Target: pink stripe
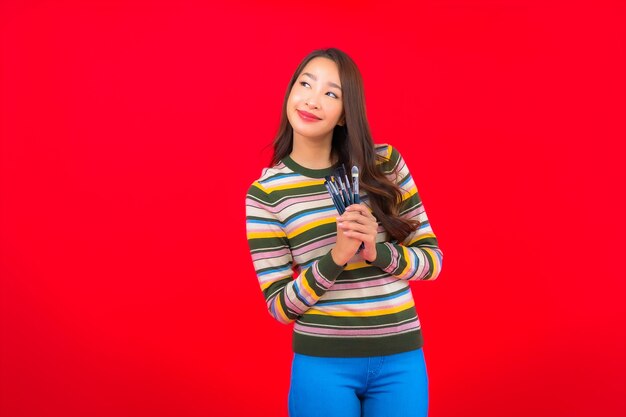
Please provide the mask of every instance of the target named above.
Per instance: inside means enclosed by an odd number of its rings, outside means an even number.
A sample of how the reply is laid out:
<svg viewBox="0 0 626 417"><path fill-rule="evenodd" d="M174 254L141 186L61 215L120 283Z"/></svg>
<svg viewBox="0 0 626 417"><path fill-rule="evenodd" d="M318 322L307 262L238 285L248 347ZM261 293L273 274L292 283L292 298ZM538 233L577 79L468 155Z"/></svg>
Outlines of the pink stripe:
<svg viewBox="0 0 626 417"><path fill-rule="evenodd" d="M389 277L368 281L352 283L345 283L337 282L332 286L331 291L340 290L344 290L366 288L373 287L387 284L392 282L397 281L397 278Z"/></svg>
<svg viewBox="0 0 626 417"><path fill-rule="evenodd" d="M421 214L424 212L423 206L419 206L404 214L403 217L406 218L413 219L411 218L416 218Z"/></svg>
<svg viewBox="0 0 626 417"><path fill-rule="evenodd" d="M301 227L317 221L326 220L333 218L334 219L339 214L335 211L330 211L325 214L314 213L304 216L289 224L287 228L287 233L291 233L295 230Z"/></svg>
<svg viewBox="0 0 626 417"><path fill-rule="evenodd" d="M262 253L252 254L252 258L254 262L255 261L270 258L278 257L290 254L288 249L281 249L279 250L272 251L270 252L266 252Z"/></svg>
<svg viewBox="0 0 626 417"><path fill-rule="evenodd" d="M296 176L283 177L263 180L261 184L265 190L269 190L271 193L273 188L279 187L287 185L291 185L299 183L303 181L301 176L296 175Z"/></svg>
<svg viewBox="0 0 626 417"><path fill-rule="evenodd" d="M267 209L273 213L277 213L292 205L305 202L319 201L323 201L330 198L326 195L316 195L301 197L296 199L296 198L291 197L282 202L275 207L268 207Z"/></svg>
<svg viewBox="0 0 626 417"><path fill-rule="evenodd" d="M408 267L408 268L404 274L398 275L401 279L409 279L415 275L419 261L416 261L417 257L416 253L409 247L406 248L408 253L405 257L405 261Z"/></svg>
<svg viewBox="0 0 626 417"><path fill-rule="evenodd" d="M389 244L387 242L383 244L386 246L390 249L391 253L391 258L392 258L391 263L387 268L386 266L385 271L390 273L394 271L398 266L399 256L398 252L393 245Z"/></svg>
<svg viewBox="0 0 626 417"><path fill-rule="evenodd" d="M412 299L412 295L410 292L406 294L392 299L375 302L356 304L343 304L323 305L315 307L320 311L322 311L331 315L338 312L364 312L368 311L393 308L398 307L408 302ZM332 300L339 302L342 300Z"/></svg>
<svg viewBox="0 0 626 417"><path fill-rule="evenodd" d="M284 237L285 233L277 226L273 226L272 228L264 227L259 227L255 225L256 226L250 226L248 229L248 233L271 233L276 235L277 236Z"/></svg>
<svg viewBox="0 0 626 417"><path fill-rule="evenodd" d="M364 329L349 329L343 328L339 329L331 328L324 328L310 327L296 322L293 329L302 333L322 335L343 336L370 336L391 334L420 328L419 319L415 322L407 323L402 325L386 328Z"/></svg>
<svg viewBox="0 0 626 417"><path fill-rule="evenodd" d="M284 298L286 301L287 307L291 310L299 314L303 313L304 312L303 307L307 307L298 299L297 298L297 302L304 305L301 307L296 305L291 299L288 295L288 292L284 289L285 293L285 297Z"/></svg>
<svg viewBox="0 0 626 417"><path fill-rule="evenodd" d="M306 253L325 246L335 243L337 237L334 236L327 238L313 244L306 245L298 249L292 250L293 256L300 256Z"/></svg>
<svg viewBox="0 0 626 417"><path fill-rule="evenodd" d="M316 262L315 262L311 268L310 268L313 274L314 279L318 282L320 286L327 289L328 288L333 284L332 282L328 280L319 273L318 267L318 263L320 261L318 261Z"/></svg>
<svg viewBox="0 0 626 417"><path fill-rule="evenodd" d="M262 205L254 200L252 200L249 198L246 199L249 205L259 208L263 209L273 214L279 213L280 212L287 207L294 204L306 202L327 200L328 196L323 194L321 195L315 195L297 198L291 197L282 202L278 205L274 207Z"/></svg>

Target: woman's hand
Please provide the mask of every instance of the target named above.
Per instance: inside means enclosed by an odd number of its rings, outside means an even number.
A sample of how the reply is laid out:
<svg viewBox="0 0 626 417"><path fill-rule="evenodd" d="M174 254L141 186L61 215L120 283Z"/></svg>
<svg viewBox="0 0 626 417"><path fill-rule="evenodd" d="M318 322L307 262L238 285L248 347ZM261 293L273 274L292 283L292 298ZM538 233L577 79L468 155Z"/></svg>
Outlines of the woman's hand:
<svg viewBox="0 0 626 417"><path fill-rule="evenodd" d="M376 259L376 238L378 226L376 219L367 207L362 204L354 204L347 207L343 215L337 218L337 222L338 231L342 230L344 235L349 238L357 240L364 243L364 248L361 253L365 260L371 262Z"/></svg>
<svg viewBox="0 0 626 417"><path fill-rule="evenodd" d="M361 244L361 241L357 239L349 237L345 234L344 230L339 226L340 222L337 222L337 240L335 246L331 250L331 255L334 262L338 265L345 265L356 253Z"/></svg>

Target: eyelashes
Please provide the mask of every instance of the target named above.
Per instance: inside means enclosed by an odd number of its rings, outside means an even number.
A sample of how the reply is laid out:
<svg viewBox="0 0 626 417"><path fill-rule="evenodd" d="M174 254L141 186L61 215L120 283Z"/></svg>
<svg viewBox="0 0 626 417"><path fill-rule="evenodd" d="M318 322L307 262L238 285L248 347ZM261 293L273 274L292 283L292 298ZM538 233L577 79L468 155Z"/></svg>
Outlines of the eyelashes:
<svg viewBox="0 0 626 417"><path fill-rule="evenodd" d="M338 96L333 92L330 91L326 93L326 94L335 99L339 99L339 96ZM300 81L299 84L304 87L310 87L310 85L308 82L304 81Z"/></svg>

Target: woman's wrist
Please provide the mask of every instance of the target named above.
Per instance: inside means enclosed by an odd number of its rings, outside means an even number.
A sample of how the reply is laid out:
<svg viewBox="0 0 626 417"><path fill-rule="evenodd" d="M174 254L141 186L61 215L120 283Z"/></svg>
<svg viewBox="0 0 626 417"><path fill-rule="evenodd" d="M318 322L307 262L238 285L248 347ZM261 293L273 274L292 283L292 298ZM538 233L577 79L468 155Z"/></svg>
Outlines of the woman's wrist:
<svg viewBox="0 0 626 417"><path fill-rule="evenodd" d="M377 256L377 252L374 244L373 246L367 247L362 251L362 255L365 261L370 262L368 263L374 262Z"/></svg>
<svg viewBox="0 0 626 417"><path fill-rule="evenodd" d="M336 249L335 247L331 249L331 256L335 264L342 266L346 264L348 261L350 259L345 257L340 254L338 254Z"/></svg>

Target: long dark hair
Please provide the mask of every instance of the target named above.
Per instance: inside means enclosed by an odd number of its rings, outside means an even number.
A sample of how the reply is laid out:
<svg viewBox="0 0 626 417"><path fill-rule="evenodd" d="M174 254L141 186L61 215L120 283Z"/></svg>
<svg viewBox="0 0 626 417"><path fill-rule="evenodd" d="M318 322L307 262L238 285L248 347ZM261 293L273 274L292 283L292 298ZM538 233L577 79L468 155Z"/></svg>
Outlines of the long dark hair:
<svg viewBox="0 0 626 417"><path fill-rule="evenodd" d="M376 153L366 114L363 84L361 74L353 60L344 52L335 48L313 50L301 62L294 73L288 86L283 105L279 129L274 141L274 153L270 165L275 165L283 158L291 153L293 145L293 129L287 118L287 101L293 86L308 62L317 57L325 57L335 62L338 67L342 91L345 120L345 125L334 127L332 142L332 152L340 164L350 167L356 164L359 168L360 187L367 192L374 215L393 239L401 242L419 226L417 222L401 218L399 214L399 207L402 197L402 193L398 185L388 179L377 164L385 159Z"/></svg>

